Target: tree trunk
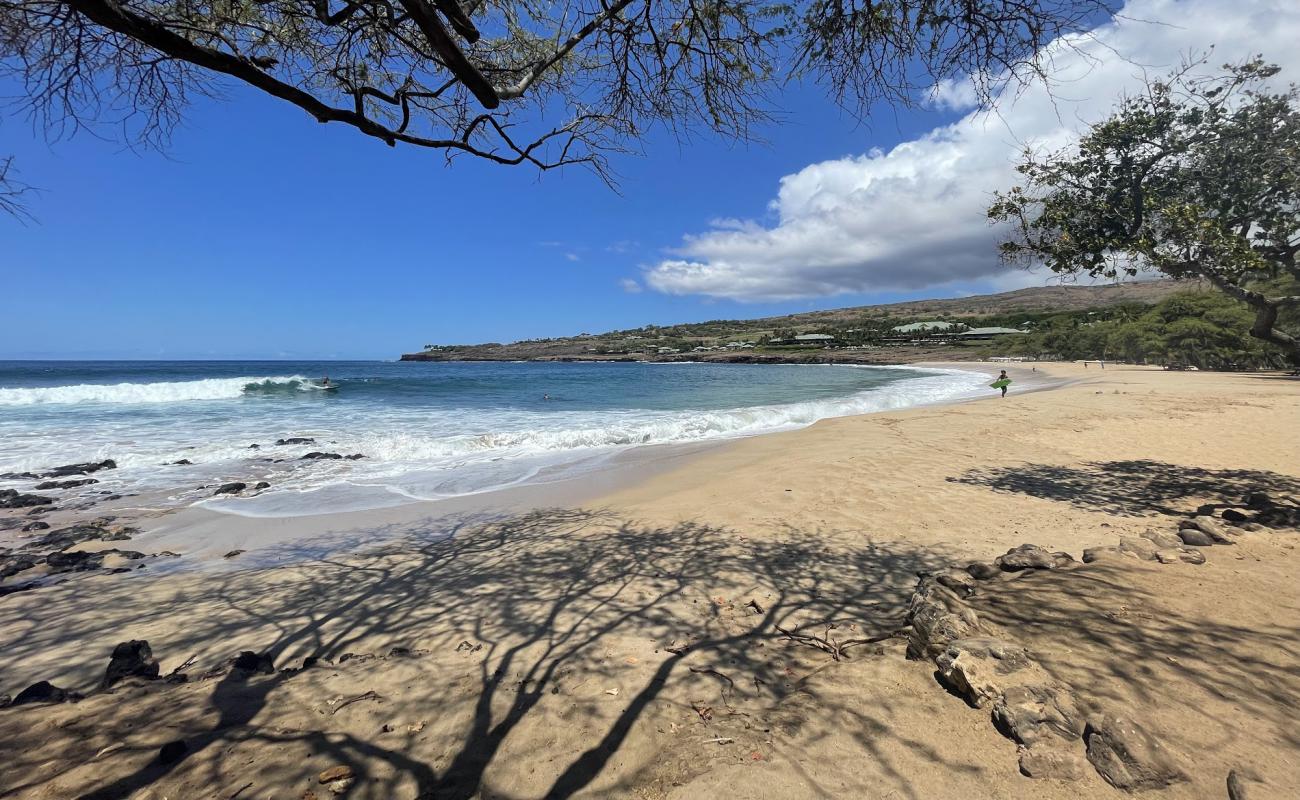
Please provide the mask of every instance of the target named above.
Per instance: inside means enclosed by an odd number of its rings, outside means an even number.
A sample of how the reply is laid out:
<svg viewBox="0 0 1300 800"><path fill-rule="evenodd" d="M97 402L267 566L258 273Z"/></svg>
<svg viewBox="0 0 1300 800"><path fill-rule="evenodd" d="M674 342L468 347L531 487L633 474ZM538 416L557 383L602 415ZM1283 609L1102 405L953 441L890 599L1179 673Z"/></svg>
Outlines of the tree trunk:
<svg viewBox="0 0 1300 800"><path fill-rule="evenodd" d="M1292 365L1300 368L1300 340L1276 328L1276 323L1279 312L1278 305L1264 300L1252 302L1248 300L1256 311L1256 318L1250 332L1253 337L1275 345L1282 349L1285 356Z"/></svg>

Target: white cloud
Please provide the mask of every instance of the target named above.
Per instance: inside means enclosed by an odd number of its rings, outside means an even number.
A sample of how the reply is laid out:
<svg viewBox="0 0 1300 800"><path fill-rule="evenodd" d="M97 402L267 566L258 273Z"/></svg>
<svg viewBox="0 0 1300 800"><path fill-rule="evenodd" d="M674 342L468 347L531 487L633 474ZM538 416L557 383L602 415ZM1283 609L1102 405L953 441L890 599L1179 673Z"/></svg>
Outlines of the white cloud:
<svg viewBox="0 0 1300 800"><path fill-rule="evenodd" d="M623 278L619 283L624 292L633 294L642 292L643 288L639 282L630 278Z"/></svg>
<svg viewBox="0 0 1300 800"><path fill-rule="evenodd" d="M568 261L572 262L576 262L580 260L580 258L578 254L574 252L567 252L563 255Z"/></svg>
<svg viewBox="0 0 1300 800"><path fill-rule="evenodd" d="M1045 276L1009 276L996 258L997 231L989 226L984 213L993 191L1015 185L1014 162L1025 145L1053 149L1069 143L1086 123L1103 118L1121 93L1142 83L1142 71L1160 76L1190 55L1214 48L1210 67L1260 54L1284 67L1283 79L1300 81L1300 5L1292 0L1242 0L1229 5L1220 0L1129 0L1118 19L1093 31L1091 37L1071 39L1077 50L1052 48L1053 91L1035 84L992 115L975 112L892 149L813 164L781 179L777 197L769 204L775 223L730 219L714 221L707 232L686 236L674 255L647 270L644 283L660 292L756 300L786 299L883 290L916 290L947 285L1041 285ZM968 108L973 94L960 80L937 87L931 100L950 109Z"/></svg>

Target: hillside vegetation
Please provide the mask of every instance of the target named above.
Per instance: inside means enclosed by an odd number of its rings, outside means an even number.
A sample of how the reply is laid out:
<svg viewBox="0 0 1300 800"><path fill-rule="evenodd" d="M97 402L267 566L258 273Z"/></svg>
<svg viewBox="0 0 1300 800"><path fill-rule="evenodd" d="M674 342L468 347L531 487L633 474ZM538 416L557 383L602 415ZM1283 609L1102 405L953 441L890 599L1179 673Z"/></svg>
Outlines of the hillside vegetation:
<svg viewBox="0 0 1300 800"><path fill-rule="evenodd" d="M927 360L971 360L997 356L1040 358L1101 358L1225 368L1280 365L1270 348L1248 338L1249 314L1242 304L1190 282L1161 280L1108 286L1052 286L963 298L926 300L819 311L749 320L719 320L514 342L467 345L427 345L423 352L403 356L403 360L679 360L899 363ZM916 322L944 322L951 326L944 330L901 332L894 328ZM970 330L993 327L1023 331L1012 335L969 336ZM796 336L830 337L799 341Z"/></svg>

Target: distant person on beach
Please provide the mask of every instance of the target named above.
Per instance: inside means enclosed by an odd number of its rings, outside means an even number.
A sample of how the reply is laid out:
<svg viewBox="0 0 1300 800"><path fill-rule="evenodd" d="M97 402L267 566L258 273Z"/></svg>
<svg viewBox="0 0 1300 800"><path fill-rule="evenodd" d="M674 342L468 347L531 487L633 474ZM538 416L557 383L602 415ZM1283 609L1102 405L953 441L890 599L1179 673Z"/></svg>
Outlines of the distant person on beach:
<svg viewBox="0 0 1300 800"><path fill-rule="evenodd" d="M1001 383L1001 396L1006 397L1008 387L1010 380L1005 370L1001 370L1000 375L995 383Z"/></svg>

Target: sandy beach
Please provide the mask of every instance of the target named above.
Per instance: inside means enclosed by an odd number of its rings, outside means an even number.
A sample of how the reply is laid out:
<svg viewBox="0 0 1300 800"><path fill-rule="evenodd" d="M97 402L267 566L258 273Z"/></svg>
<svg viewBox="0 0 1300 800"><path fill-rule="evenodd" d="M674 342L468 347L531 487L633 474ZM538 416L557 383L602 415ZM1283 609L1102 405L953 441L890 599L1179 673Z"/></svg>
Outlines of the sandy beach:
<svg viewBox="0 0 1300 800"><path fill-rule="evenodd" d="M1229 774L1251 799L1291 797L1300 779L1300 536L1290 523L1229 525L1230 542L1197 549L1167 542L1204 505L1217 520L1254 491L1286 505L1300 497L1300 381L1269 375L1174 372L1111 365L1043 364L1008 367L1016 381L1008 397L826 420L800 430L743 439L664 459L636 478L583 487L539 486L498 505L482 502L451 509L422 505L280 522L185 512L147 521L130 546L151 552L192 542L208 566L104 575L0 597L0 692L15 696L37 680L86 695L81 701L0 708L3 797L432 798L1097 798L1121 796L1101 743L1110 741L1134 787L1168 798L1228 797ZM1075 559L1037 568L999 567L954 594L970 632L1024 649L1024 670L1005 658L985 687L989 702L935 679L945 664L906 653L918 643L918 577L993 559L1026 542ZM1026 776L1025 753L1046 753L1037 733L991 720L1031 672L1036 686L1070 699L1044 778ZM115 644L146 639L166 681L136 676L98 689ZM255 541L246 559L218 555ZM303 533L332 540L328 557Z"/></svg>

